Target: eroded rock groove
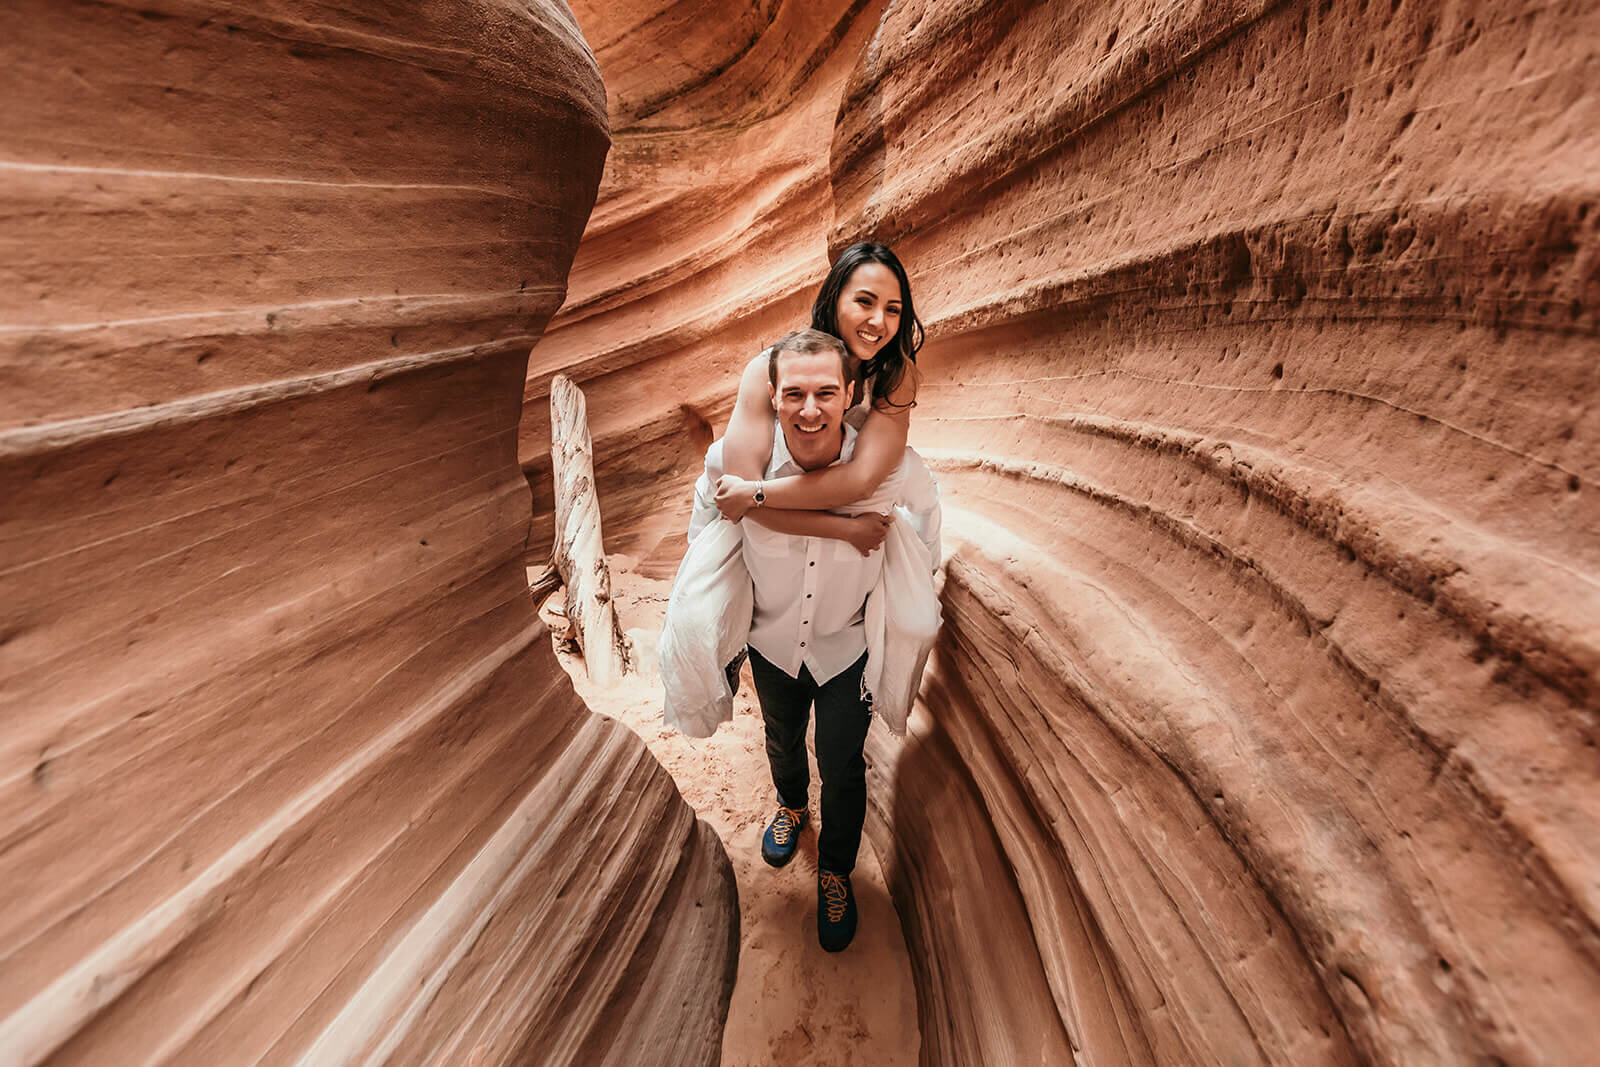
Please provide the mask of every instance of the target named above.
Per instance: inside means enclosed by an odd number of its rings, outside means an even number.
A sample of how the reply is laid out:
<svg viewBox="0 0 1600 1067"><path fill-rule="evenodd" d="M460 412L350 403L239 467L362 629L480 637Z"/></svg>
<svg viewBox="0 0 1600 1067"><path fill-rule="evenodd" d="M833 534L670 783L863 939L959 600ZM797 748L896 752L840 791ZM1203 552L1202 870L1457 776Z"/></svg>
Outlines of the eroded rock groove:
<svg viewBox="0 0 1600 1067"><path fill-rule="evenodd" d="M632 733L586 710L555 660L526 584L531 499L515 451L528 351L565 295L567 272L599 181L609 138L598 71L565 5L448 3L376 14L294 3L201 4L10 4L0 18L7 111L0 128L6 251L0 272L0 886L0 1058L8 1063L207 1062L586 1063L716 1062L736 946L737 905L726 853Z"/></svg>
<svg viewBox="0 0 1600 1067"><path fill-rule="evenodd" d="M528 410L555 369L585 381L611 547L672 566L699 451L724 422L737 368L763 343L801 321L829 249L867 238L892 243L909 267L930 336L911 440L935 463L950 517L944 636L907 745L874 739L872 839L887 861L916 973L926 1062L1232 1063L1568 1063L1585 1057L1600 992L1600 768L1595 759L1600 667L1596 387L1600 348L1600 101L1591 4L1025 2L832 5L811 21L782 6L758 43L711 82L677 81L658 56L695 53L693 36L664 22L605 38L652 111L612 98L619 143L573 272L573 299L533 358ZM799 77L771 70L764 96L741 69L750 56L809 56L826 39L835 53ZM538 501L548 493L536 418L523 420L522 459ZM620 26L620 16L579 5L584 26Z"/></svg>

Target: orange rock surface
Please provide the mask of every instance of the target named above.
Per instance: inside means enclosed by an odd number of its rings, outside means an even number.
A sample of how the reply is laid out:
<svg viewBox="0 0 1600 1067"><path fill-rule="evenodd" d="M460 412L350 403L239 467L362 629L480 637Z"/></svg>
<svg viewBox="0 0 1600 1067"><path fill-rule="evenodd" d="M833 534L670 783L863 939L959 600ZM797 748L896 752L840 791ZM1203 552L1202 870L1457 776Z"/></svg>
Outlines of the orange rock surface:
<svg viewBox="0 0 1600 1067"><path fill-rule="evenodd" d="M893 244L908 265L930 334L911 437L937 467L947 504L946 628L908 744L874 738L871 838L887 862L917 980L926 1063L1578 1063L1591 1057L1600 992L1600 496L1600 357L1600 17L1590 4L982 2L742 5L575 5L608 84L616 147L572 275L572 298L532 357L520 451L541 515L550 510L538 411L556 369L584 384L611 547L675 564L698 452L724 421L737 368L769 339L802 321L831 249L868 237Z"/></svg>
<svg viewBox="0 0 1600 1067"><path fill-rule="evenodd" d="M530 493L516 463L516 429L528 351L559 302L608 148L601 81L570 14L560 3L399 5L371 15L334 4L9 4L3 12L0 298L0 782L0 1059L7 1063L302 1062L715 1062L732 978L738 911L727 856L632 733L586 711L556 663L526 586Z"/></svg>
<svg viewBox="0 0 1600 1067"><path fill-rule="evenodd" d="M531 357L518 452L533 488L535 517L530 564L548 559L554 510L549 473L548 382L557 371L574 379L588 398L608 550L628 552L663 545L656 573L675 571L686 512L683 489L697 473L715 427L719 433L732 406L729 385L752 355L805 317L827 267L826 240L833 213L827 163L841 94L857 55L869 40L881 0L866 5L840 0L735 5L709 0L671 5L577 1L572 6L606 80L613 142L593 215L572 269L568 299Z"/></svg>

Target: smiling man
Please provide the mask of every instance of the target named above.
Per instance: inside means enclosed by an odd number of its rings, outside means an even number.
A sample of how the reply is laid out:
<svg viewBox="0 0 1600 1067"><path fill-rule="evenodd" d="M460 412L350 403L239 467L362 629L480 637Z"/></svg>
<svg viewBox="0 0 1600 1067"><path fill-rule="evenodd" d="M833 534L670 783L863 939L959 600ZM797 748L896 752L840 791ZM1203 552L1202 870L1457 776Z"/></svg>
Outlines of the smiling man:
<svg viewBox="0 0 1600 1067"><path fill-rule="evenodd" d="M883 569L883 552L826 531L823 522L850 523L862 520L815 513L814 536L779 532L764 525L769 518L757 483L756 505L741 522L743 553L755 596L748 644L752 673L765 724L766 748L777 794L778 810L763 834L762 857L779 868L791 860L807 820L809 781L806 734L813 705L816 712L815 747L821 782L821 826L818 842L818 937L823 949L840 952L852 941L858 920L850 880L859 847L866 806L864 745L871 714L862 684L867 662L865 604ZM846 356L842 341L810 328L786 335L769 350L769 376L776 419L773 452L764 479L773 479L850 460L858 428L847 417ZM938 558L938 494L921 462L901 464L860 510L874 527L896 504L905 506L934 560ZM720 446L713 444L697 489L690 539L719 516L711 492L720 474Z"/></svg>

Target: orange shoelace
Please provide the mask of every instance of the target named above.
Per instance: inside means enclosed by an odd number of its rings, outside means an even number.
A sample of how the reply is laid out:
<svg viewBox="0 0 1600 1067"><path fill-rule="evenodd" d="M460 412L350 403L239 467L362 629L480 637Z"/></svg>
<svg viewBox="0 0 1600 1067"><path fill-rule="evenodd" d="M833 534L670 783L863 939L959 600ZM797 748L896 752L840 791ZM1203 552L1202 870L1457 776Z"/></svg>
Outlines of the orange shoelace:
<svg viewBox="0 0 1600 1067"><path fill-rule="evenodd" d="M847 906L847 887L845 877L834 872L822 871L820 875L820 885L826 899L829 922L836 923L843 919Z"/></svg>
<svg viewBox="0 0 1600 1067"><path fill-rule="evenodd" d="M804 809L790 809L780 805L773 821L772 829L774 841L779 845L786 845L791 835L798 827L805 814Z"/></svg>

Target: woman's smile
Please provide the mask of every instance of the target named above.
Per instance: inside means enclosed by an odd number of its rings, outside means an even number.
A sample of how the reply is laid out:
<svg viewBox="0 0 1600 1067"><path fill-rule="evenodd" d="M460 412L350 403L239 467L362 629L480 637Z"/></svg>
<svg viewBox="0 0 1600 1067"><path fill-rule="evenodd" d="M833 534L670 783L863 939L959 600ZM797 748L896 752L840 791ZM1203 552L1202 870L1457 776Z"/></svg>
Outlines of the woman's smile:
<svg viewBox="0 0 1600 1067"><path fill-rule="evenodd" d="M900 285L893 271L881 263L869 262L861 265L852 273L840 296L836 311L840 334L855 359L862 362L871 361L899 329L902 300Z"/></svg>

